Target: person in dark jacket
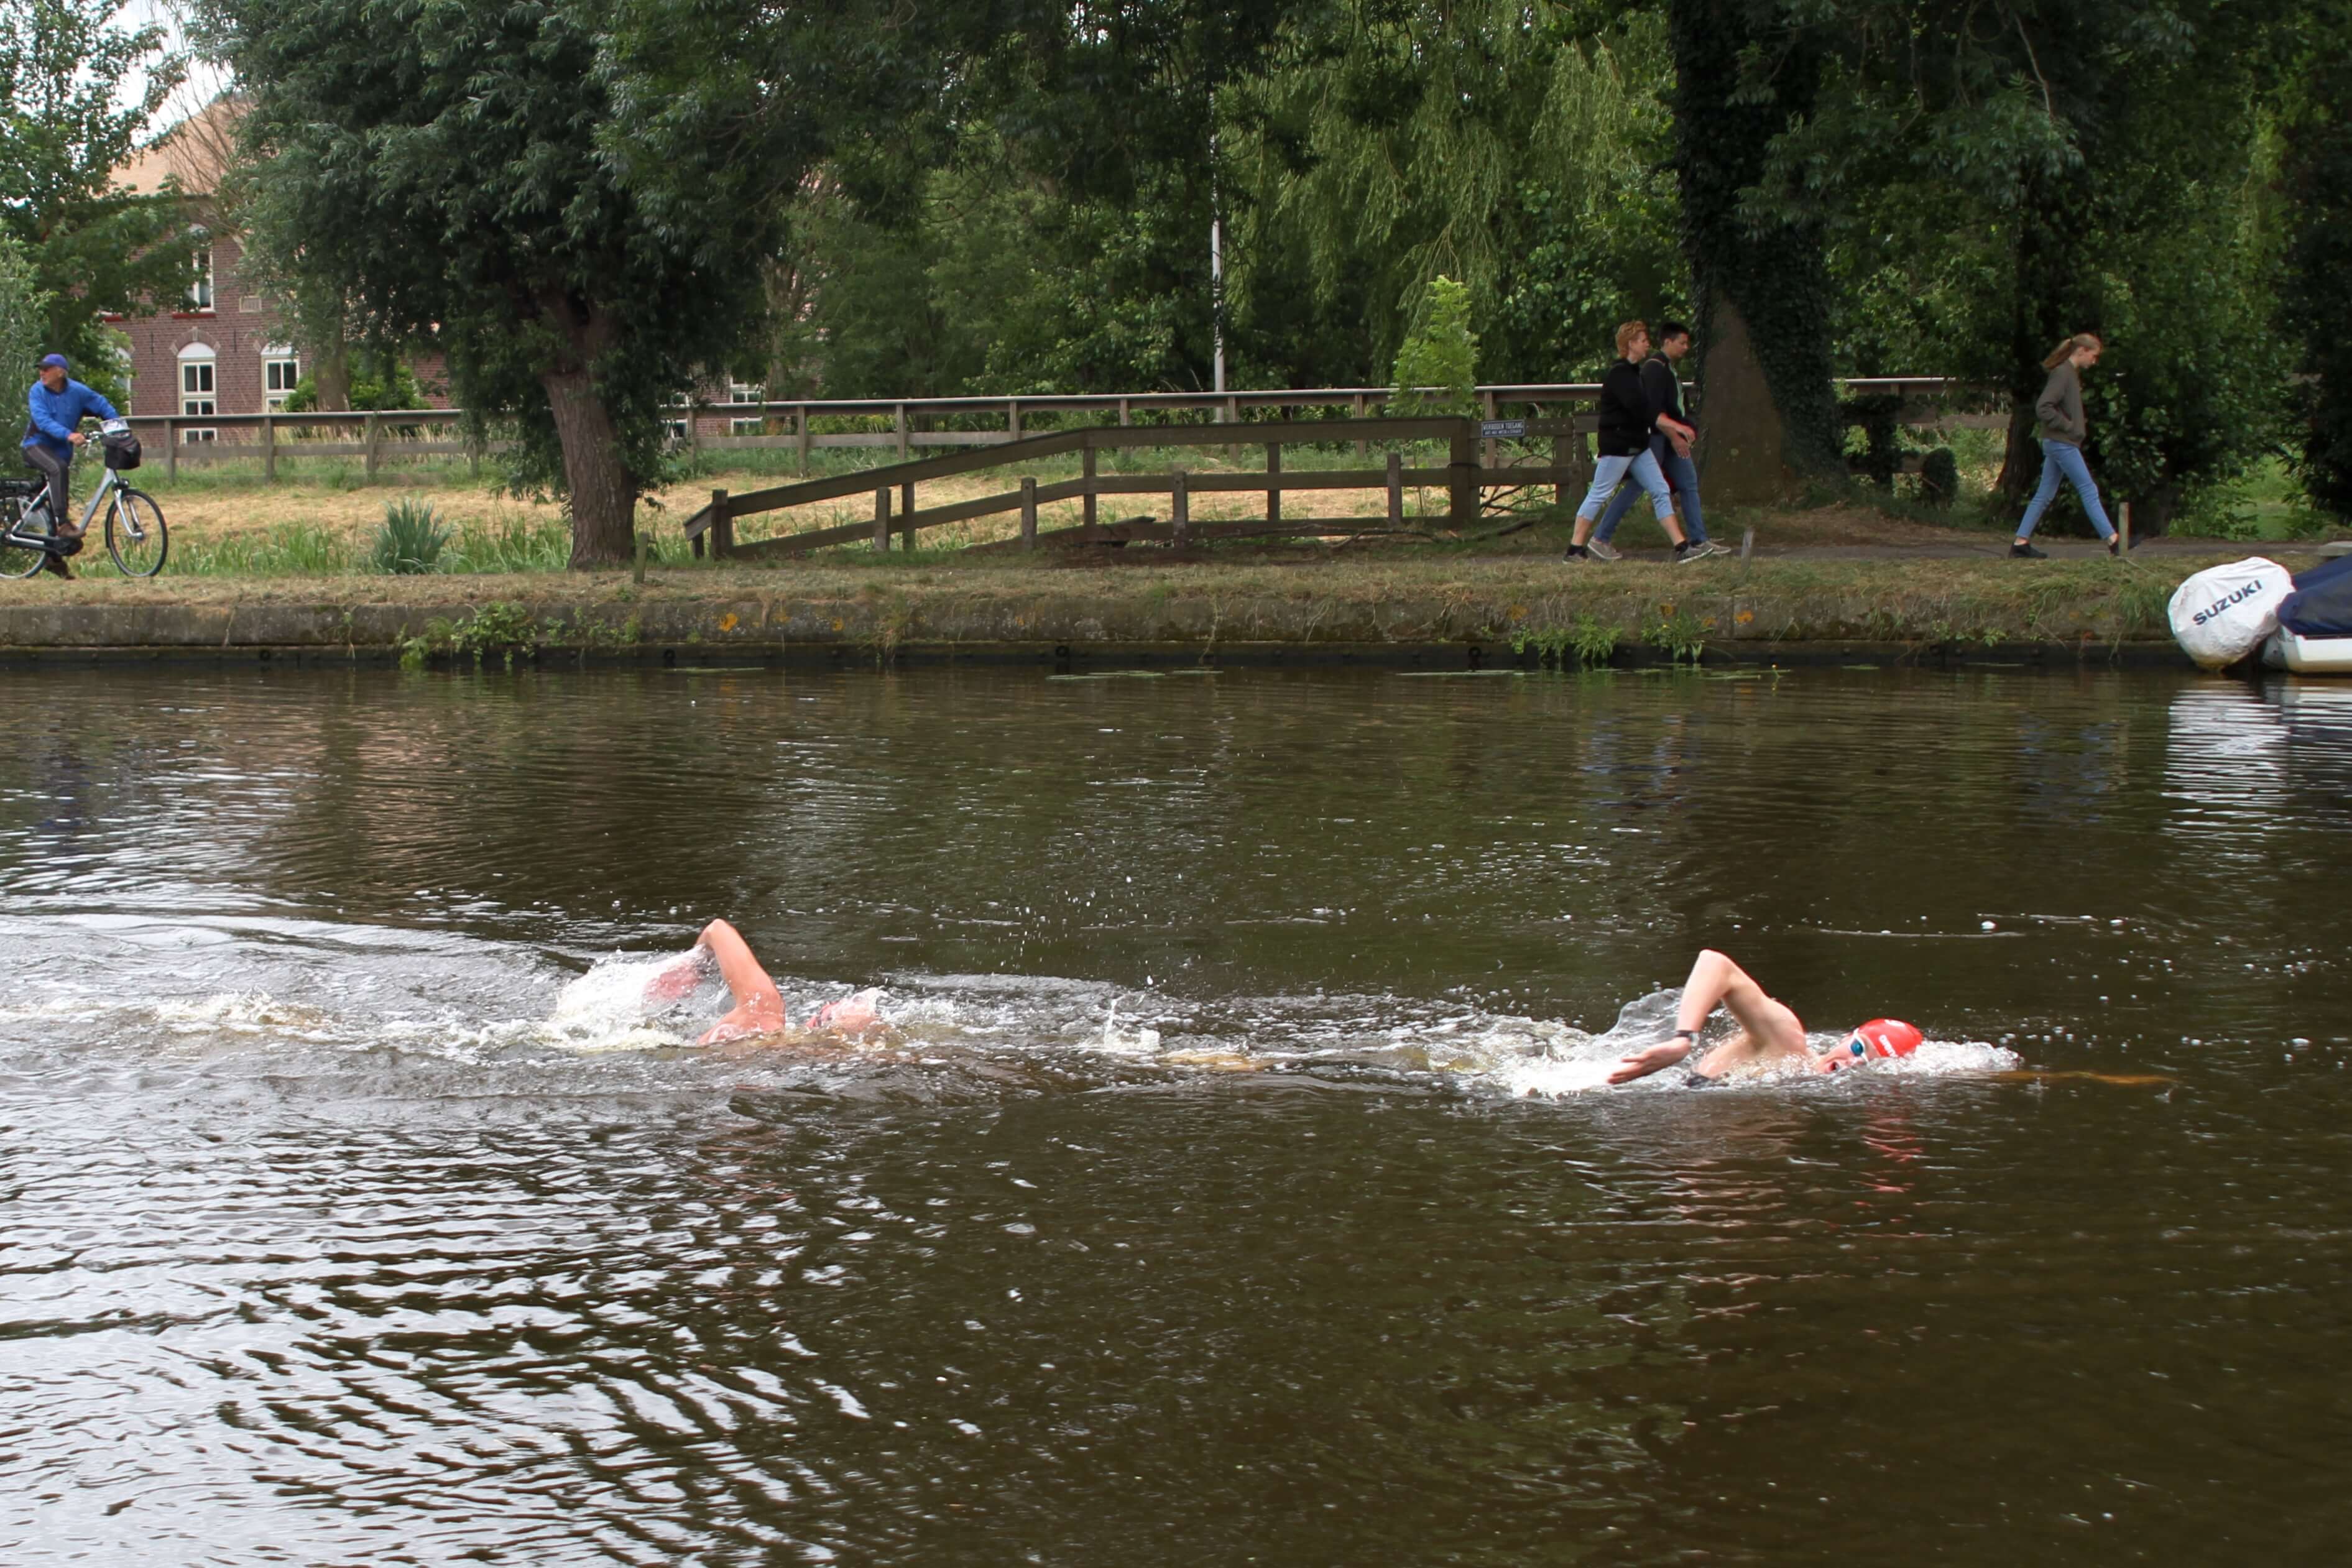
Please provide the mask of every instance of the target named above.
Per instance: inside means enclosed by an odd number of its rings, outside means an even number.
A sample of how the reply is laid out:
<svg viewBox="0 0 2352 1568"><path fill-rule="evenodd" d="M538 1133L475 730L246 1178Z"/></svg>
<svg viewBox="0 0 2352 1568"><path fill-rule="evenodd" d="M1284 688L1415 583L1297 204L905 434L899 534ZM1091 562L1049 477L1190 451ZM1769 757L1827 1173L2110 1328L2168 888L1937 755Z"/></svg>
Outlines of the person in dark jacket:
<svg viewBox="0 0 2352 1568"><path fill-rule="evenodd" d="M1690 427L1653 404L1638 366L1650 346L1646 324L1635 320L1620 325L1614 341L1620 356L1604 375L1599 407L1598 456L1592 486L1580 506L1566 559L1572 562L1596 559L1588 545L1596 516L1622 481L1629 477L1650 496L1657 520L1675 543L1678 559L1687 550L1687 541L1675 519L1671 493L1649 444L1653 435L1662 430L1680 433L1685 440L1693 434Z"/></svg>
<svg viewBox="0 0 2352 1568"><path fill-rule="evenodd" d="M2040 483L2019 526L2009 554L2017 558L2045 558L2046 552L2031 544L2031 536L2057 493L2062 479L2073 487L2091 523L2112 554L2121 554L2121 542L2105 512L2081 451L2088 428L2083 403L2080 371L2096 364L2104 347L2101 340L2092 333L2077 333L2063 341L2042 363L2051 374L2036 404L2040 442L2045 458Z"/></svg>
<svg viewBox="0 0 2352 1568"><path fill-rule="evenodd" d="M1654 432L1649 446L1675 498L1688 540L1688 549L1678 552L1678 559L1694 560L1729 552L1708 539L1704 523L1697 477L1690 442L1662 429ZM1644 389L1654 405L1686 426L1692 425L1675 364L1693 346L1689 328L1679 321L1664 321L1657 325L1655 352L1640 365ZM1614 560L1613 533L1635 498L1636 489L1622 484L1601 515L1588 547L1596 558Z"/></svg>

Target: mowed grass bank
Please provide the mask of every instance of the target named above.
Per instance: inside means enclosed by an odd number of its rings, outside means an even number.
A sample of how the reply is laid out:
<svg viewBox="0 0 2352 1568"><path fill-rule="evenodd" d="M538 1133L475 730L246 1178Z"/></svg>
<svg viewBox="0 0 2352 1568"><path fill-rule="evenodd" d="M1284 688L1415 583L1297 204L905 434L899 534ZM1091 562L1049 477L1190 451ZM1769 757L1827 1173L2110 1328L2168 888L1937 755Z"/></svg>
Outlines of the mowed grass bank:
<svg viewBox="0 0 2352 1568"><path fill-rule="evenodd" d="M950 563L897 556L650 571L642 585L625 573L129 581L100 574L70 584L41 580L0 584L0 644L12 647L166 646L199 649L277 646L435 654L570 650L627 658L690 647L742 652L833 646L887 658L896 650L1145 645L1217 650L1244 645L1478 646L1576 661L1645 647L1687 658L1811 643L1864 642L1926 647L2034 644L2083 651L2168 639L2164 605L2181 576L2230 552L2121 563L2102 558L2014 563L2000 559L1717 561L1686 565L1627 561L1601 570L1566 567L1547 557L1184 561L1044 568L1018 558Z"/></svg>

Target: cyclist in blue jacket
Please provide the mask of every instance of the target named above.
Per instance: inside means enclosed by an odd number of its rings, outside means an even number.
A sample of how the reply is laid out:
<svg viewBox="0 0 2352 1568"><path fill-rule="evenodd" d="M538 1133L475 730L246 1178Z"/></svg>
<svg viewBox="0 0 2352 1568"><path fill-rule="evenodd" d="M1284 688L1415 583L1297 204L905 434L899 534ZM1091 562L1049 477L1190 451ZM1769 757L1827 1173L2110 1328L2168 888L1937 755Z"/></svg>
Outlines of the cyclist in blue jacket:
<svg viewBox="0 0 2352 1568"><path fill-rule="evenodd" d="M58 539L78 539L79 531L69 512L69 474L75 448L86 443L79 426L84 417L93 414L109 420L119 416L111 403L92 388L70 378L68 363L63 354L51 353L40 361L38 379L28 390L28 422L22 444L24 460L47 477L54 531Z"/></svg>

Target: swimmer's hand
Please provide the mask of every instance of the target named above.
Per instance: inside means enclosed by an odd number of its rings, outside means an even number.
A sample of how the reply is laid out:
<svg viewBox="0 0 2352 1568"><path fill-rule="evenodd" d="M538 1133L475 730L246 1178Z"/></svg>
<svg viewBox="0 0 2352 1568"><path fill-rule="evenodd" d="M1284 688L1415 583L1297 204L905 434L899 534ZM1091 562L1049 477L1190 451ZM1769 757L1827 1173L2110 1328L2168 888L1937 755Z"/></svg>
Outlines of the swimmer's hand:
<svg viewBox="0 0 2352 1568"><path fill-rule="evenodd" d="M1633 1081L1679 1063L1690 1054L1691 1045L1676 1038L1623 1057L1618 1067L1612 1070L1607 1080L1612 1086Z"/></svg>

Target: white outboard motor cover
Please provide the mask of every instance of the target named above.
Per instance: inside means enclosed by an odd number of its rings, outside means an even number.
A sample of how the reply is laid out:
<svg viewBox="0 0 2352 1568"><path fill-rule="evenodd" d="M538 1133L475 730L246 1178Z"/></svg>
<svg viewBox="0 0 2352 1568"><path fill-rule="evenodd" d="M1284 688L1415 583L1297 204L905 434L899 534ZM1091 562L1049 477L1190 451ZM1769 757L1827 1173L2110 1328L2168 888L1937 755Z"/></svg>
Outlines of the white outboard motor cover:
<svg viewBox="0 0 2352 1568"><path fill-rule="evenodd" d="M2225 668L2256 649L2276 629L2279 606L2294 590L2291 573L2265 558L2256 557L2200 572L2182 583L2168 603L2170 626L2182 648L2201 667L2210 669Z"/></svg>

